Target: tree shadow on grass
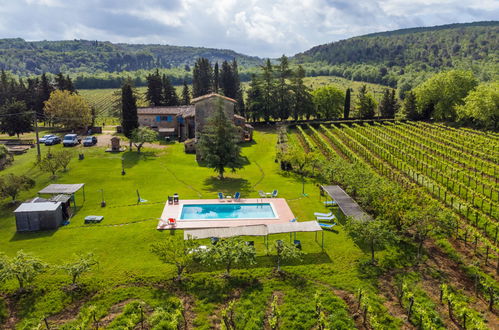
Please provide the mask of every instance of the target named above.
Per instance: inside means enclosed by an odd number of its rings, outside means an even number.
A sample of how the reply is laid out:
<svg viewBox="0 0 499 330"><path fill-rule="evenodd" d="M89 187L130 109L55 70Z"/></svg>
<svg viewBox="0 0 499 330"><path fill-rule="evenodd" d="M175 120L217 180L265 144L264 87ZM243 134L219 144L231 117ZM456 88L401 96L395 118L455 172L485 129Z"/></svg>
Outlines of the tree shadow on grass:
<svg viewBox="0 0 499 330"><path fill-rule="evenodd" d="M254 140L250 140L252 141L246 141L239 144L240 147L243 148L250 147L258 143Z"/></svg>
<svg viewBox="0 0 499 330"><path fill-rule="evenodd" d="M217 192L221 192L225 194L233 194L236 192L240 192L243 198L249 195L253 190L252 186L251 186L250 182L245 179L239 178L226 178L222 180L216 177L210 177L204 180L204 188L209 191Z"/></svg>
<svg viewBox="0 0 499 330"><path fill-rule="evenodd" d="M250 163L249 159L245 156L243 156L241 155L242 162L241 163L243 167L249 165ZM203 160L198 160L197 162L199 167L208 167L205 161ZM230 168L226 168L226 173L230 173L231 172Z"/></svg>
<svg viewBox="0 0 499 330"><path fill-rule="evenodd" d="M135 152L125 152L122 157L123 161L124 168L126 169L131 168L138 164L141 161L146 161L150 160L155 159L156 155L156 151L142 151L141 153Z"/></svg>

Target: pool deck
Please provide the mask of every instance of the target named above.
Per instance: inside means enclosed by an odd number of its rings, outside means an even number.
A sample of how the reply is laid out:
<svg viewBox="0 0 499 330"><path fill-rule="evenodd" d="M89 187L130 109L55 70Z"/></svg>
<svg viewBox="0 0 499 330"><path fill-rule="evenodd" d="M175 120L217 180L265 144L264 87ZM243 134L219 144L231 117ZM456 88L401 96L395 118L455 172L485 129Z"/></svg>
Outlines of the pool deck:
<svg viewBox="0 0 499 330"><path fill-rule="evenodd" d="M166 203L159 222L158 221L157 230L180 229L214 228L269 224L286 223L295 218L289 206L284 198L247 198L234 202L230 199L221 200L213 199L179 200L179 204L170 204ZM268 203L272 204L274 209L277 214L277 218L273 219L239 219L209 220L179 220L178 218L183 204L231 204L233 203L246 203L250 204L259 203ZM170 218L175 218L177 223L175 226L170 226L166 220Z"/></svg>

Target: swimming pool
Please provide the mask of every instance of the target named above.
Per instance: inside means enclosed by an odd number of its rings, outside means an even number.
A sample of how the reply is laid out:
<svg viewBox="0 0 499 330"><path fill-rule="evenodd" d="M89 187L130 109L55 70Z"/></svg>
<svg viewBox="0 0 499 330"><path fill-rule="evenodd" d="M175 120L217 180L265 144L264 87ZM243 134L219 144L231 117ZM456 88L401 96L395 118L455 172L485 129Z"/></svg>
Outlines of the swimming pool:
<svg viewBox="0 0 499 330"><path fill-rule="evenodd" d="M269 203L227 203L225 204L183 204L182 207L179 218L181 220L202 220L225 219L274 219L277 217L272 205Z"/></svg>

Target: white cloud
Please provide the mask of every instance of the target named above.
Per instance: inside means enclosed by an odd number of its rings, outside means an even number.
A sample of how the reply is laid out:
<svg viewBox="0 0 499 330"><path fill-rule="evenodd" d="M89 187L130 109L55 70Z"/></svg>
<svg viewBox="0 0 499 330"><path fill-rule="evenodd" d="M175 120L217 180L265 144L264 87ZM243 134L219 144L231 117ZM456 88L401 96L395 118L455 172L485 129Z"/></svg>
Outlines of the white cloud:
<svg viewBox="0 0 499 330"><path fill-rule="evenodd" d="M234 49L239 52L266 57L276 57L282 54L292 55L316 45L367 33L410 27L496 19L499 15L499 1L495 0L364 0L360 1L344 0L221 0L210 2L203 0L31 0L18 1L0 0L0 12L2 16L0 27L0 37L21 37L29 40L44 39L65 39L82 38L122 42L161 43Z"/></svg>

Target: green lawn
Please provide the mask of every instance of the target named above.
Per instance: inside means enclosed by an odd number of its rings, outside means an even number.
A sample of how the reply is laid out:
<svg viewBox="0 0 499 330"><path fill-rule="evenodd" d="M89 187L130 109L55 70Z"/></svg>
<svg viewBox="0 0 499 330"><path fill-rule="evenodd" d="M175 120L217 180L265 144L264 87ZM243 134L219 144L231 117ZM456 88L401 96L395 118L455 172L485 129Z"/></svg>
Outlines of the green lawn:
<svg viewBox="0 0 499 330"><path fill-rule="evenodd" d="M36 180L36 187L17 198L22 200L35 196L37 191L50 183L85 183L86 199L83 203L81 192L76 195L77 203L80 207L68 226L62 227L57 230L33 233L16 233L12 206L8 200L2 201L0 215L0 250L10 256L20 249L32 253L50 264L60 264L77 252L84 251L93 251L100 263L98 268L84 278L97 287L106 283L124 283L134 277L152 278L155 282L173 277L173 268L160 263L149 251L150 243L170 235L169 231L160 232L156 230L157 219L161 214L167 196L177 192L183 198L216 198L216 192L232 193L239 190L243 197L258 197L258 190L271 191L278 188L280 197L286 198L294 214L300 221L313 220L313 211L326 211L319 199L319 191L314 182L307 182L305 188L307 196L302 196L301 179L294 176L283 174L275 160L276 133L269 131L255 131L255 141L243 146L243 154L248 160L248 164L240 171L228 174L225 180L219 181L211 169L198 166L193 155L183 153L183 144L173 144L164 149L147 149L140 155L135 152L116 154L105 153L102 148L84 148L85 159L80 161L75 157L66 173L59 173L56 179L51 180L48 174L42 173L35 167L36 149L31 149L27 154L15 157L15 163L1 173L27 174ZM286 268L290 271L318 283L322 283L354 292L358 287L370 285L361 279L357 269L358 260L363 257L363 253L346 234L342 226L338 224L333 231L325 232L325 254L314 240L314 233L298 234L306 254L302 262ZM267 253L262 238L255 238L255 244L258 255L258 262L251 274L269 274L273 260ZM104 215L104 221L97 225L84 225L83 218L88 215ZM66 281L59 272L51 272L41 276L38 282L49 283L53 277L60 281ZM207 303L208 314L204 314L197 304L198 322L203 323L216 306ZM136 189L147 202L137 206ZM100 208L101 194L103 188L107 207ZM289 235L276 235L273 239L289 239ZM5 287L12 290L16 284L12 281ZM122 156L126 174L121 176ZM63 307L51 308L50 313L55 313ZM42 146L42 152L46 152L47 147ZM175 235L183 235L179 230Z"/></svg>

